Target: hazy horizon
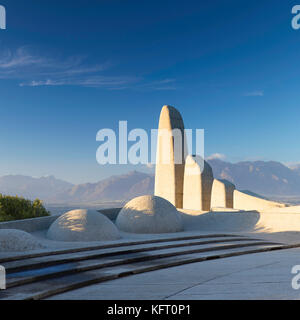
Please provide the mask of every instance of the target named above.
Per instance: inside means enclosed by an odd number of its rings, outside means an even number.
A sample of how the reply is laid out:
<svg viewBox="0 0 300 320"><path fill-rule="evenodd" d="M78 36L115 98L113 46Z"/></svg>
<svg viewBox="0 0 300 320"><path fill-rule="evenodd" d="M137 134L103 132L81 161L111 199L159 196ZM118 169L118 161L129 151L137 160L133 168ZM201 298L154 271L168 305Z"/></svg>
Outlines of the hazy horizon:
<svg viewBox="0 0 300 320"><path fill-rule="evenodd" d="M92 180L73 181L64 179L62 177L52 174L48 174L39 176L35 176L29 175L25 173L9 173L0 175L0 177L13 176L19 176L30 177L36 179L48 178L53 177L56 179L64 181L74 185L80 184L91 183L96 183L103 180L113 177L113 176L126 175L135 171L151 175L155 175L155 165L150 167L141 165L138 166L128 165L126 167L131 167L127 171L115 172L117 173L112 172L108 175L106 175L100 179ZM278 161L268 160L267 161L263 160L245 160L233 162L228 160L219 154L214 154L207 157L206 156L206 160L219 160L228 163L232 164L236 164L246 162L262 162L266 163L271 162L277 162L292 170L300 168L300 163L296 163L292 162L284 163Z"/></svg>

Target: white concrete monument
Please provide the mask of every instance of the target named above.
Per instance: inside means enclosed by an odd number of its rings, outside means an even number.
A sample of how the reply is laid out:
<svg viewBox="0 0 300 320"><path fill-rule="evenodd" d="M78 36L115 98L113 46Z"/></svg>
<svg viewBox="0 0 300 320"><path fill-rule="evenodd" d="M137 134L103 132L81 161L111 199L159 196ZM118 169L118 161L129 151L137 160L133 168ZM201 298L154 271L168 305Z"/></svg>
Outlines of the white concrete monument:
<svg viewBox="0 0 300 320"><path fill-rule="evenodd" d="M192 210L209 211L211 208L211 196L213 181L214 180L213 175L212 169L209 164L205 161L199 156L193 156L189 155L186 159L185 168L184 180L183 195L183 208Z"/></svg>
<svg viewBox="0 0 300 320"><path fill-rule="evenodd" d="M287 205L279 202L271 201L265 199L250 195L246 193L241 191L235 190L234 193L234 206L232 206L236 209L243 210L263 210L275 208L283 208L287 207Z"/></svg>
<svg viewBox="0 0 300 320"><path fill-rule="evenodd" d="M212 188L211 207L214 208L233 208L233 196L235 188L235 185L230 182L227 180L222 180L214 179L213 185Z"/></svg>
<svg viewBox="0 0 300 320"><path fill-rule="evenodd" d="M184 139L185 139L184 130L184 125L183 120L179 112L174 107L168 106L164 106L161 111L159 123L156 162L155 185L155 195L166 199L172 203L177 208L182 208L183 202L183 189L184 167L186 153Z"/></svg>
<svg viewBox="0 0 300 320"><path fill-rule="evenodd" d="M233 184L225 180L214 180L212 167L199 156L195 157L187 154L183 120L178 110L170 106L164 106L161 111L159 123L157 147L156 169L155 176L155 189L154 194L169 201L178 209L183 209L201 211L209 211L213 208L223 208L243 210L255 210L286 207L286 205L277 202L269 201L238 191Z"/></svg>

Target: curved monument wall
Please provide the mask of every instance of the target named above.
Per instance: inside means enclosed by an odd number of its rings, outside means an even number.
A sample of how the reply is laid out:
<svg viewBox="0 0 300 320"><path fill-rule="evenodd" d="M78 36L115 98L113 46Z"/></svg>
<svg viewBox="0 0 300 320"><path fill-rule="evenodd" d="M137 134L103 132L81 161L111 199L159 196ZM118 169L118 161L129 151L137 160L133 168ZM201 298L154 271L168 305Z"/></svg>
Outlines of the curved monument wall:
<svg viewBox="0 0 300 320"><path fill-rule="evenodd" d="M274 208L282 208L286 207L286 205L281 203L276 202L267 200L252 196L237 190L234 190L234 202L233 200L234 205L234 209L247 210L264 210Z"/></svg>

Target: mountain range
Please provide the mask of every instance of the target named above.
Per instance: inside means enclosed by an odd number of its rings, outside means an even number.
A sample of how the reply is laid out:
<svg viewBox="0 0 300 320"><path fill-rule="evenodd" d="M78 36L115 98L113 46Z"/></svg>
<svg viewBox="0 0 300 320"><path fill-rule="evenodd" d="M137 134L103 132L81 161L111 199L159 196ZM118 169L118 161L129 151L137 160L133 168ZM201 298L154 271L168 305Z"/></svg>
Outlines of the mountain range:
<svg viewBox="0 0 300 320"><path fill-rule="evenodd" d="M61 180L57 179L53 176L47 176L38 178L29 176L21 175L9 175L0 177L0 193L7 195L16 195L21 196L25 198L32 199L39 198L44 200L48 200L52 195L59 194L69 189L73 186L71 183Z"/></svg>
<svg viewBox="0 0 300 320"><path fill-rule="evenodd" d="M126 174L113 176L95 183L88 183L75 185L65 181L57 179L53 176L37 178L20 175L11 175L0 177L0 193L10 195L17 195L32 199L39 198L48 203L71 203L100 202L122 200L127 200L140 195L149 194L153 194L154 188L154 175L136 171L133 171ZM288 197L300 198L300 166L294 166L288 167L278 162L272 161L247 161L235 163L228 162L218 159L207 160L213 169L215 178L226 179L230 181L236 185L237 189L258 194L269 198Z"/></svg>
<svg viewBox="0 0 300 320"><path fill-rule="evenodd" d="M295 196L299 195L300 199L300 171L298 166L292 167L288 167L279 162L271 161L246 161L235 163L226 162L218 159L207 160L213 169L214 175L217 178L226 179L235 184L237 189L242 190L250 190L265 196Z"/></svg>
<svg viewBox="0 0 300 320"><path fill-rule="evenodd" d="M55 194L53 198L47 199L51 202L65 202L69 203L76 202L89 202L104 201L127 200L140 195L153 194L154 190L154 176L144 173L136 171L132 171L124 175L113 176L97 183L90 183L75 185L71 188L59 194Z"/></svg>

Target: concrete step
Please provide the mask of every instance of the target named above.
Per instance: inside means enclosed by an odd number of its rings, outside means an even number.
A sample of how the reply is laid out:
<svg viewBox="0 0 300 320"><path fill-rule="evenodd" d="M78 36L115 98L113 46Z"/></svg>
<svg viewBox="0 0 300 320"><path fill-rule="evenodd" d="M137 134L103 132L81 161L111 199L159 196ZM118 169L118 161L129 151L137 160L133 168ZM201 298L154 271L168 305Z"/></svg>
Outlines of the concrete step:
<svg viewBox="0 0 300 320"><path fill-rule="evenodd" d="M190 255L215 251L234 250L249 247L254 247L259 248L263 246L273 247L277 245L264 241L253 241L249 242L245 241L240 243L220 244L212 246L208 245L193 247L189 247L188 250L180 250L180 247L159 250L142 254L136 253L132 253L125 256L121 255L110 258L105 258L94 260L86 260L76 264L72 263L60 265L59 268L46 268L9 274L7 280L7 289L18 287L19 293L23 291L23 289L27 287L26 284L30 284L43 281L48 283L51 280L55 280L55 278L61 278L73 274L80 274L92 270L108 268L108 267L113 268L122 265L151 261L155 261L156 260Z"/></svg>
<svg viewBox="0 0 300 320"><path fill-rule="evenodd" d="M127 276L178 266L186 264L230 257L235 256L281 249L285 246L280 246L261 241L256 243L252 242L236 245L236 244L173 252L162 252L140 257L135 257L118 261L110 261L116 265L112 266L105 265L102 263L92 261L84 262L86 265L79 266L76 272L70 273L71 270L77 269L70 265L67 274L54 277L23 285L20 287L14 287L5 291L5 295L1 299L44 299L60 293L66 292L87 286Z"/></svg>
<svg viewBox="0 0 300 320"><path fill-rule="evenodd" d="M106 249L93 250L90 252L68 253L52 256L41 257L35 258L31 258L9 262L2 264L6 269L7 274L28 270L44 268L60 264L82 261L83 260L99 258L120 255L125 255L133 253L152 251L164 249L184 247L212 244L227 243L249 241L259 241L258 239L233 237L229 237L225 238L211 238L207 240L202 240L196 239L187 241L185 240L166 242L154 246L153 244L145 244L131 245L127 247L122 247L122 251L118 247Z"/></svg>
<svg viewBox="0 0 300 320"><path fill-rule="evenodd" d="M2 257L0 260L0 264L8 262L33 258L41 257L45 257L70 253L74 253L104 249L125 247L134 245L149 244L168 242L179 241L191 240L196 239L224 238L231 237L243 237L242 235L222 234L207 234L203 235L199 235L185 236L178 237L178 235L168 236L162 236L158 238L154 239L141 240L131 241L121 240L117 243L113 243L104 245L93 245L85 247L80 247L68 249L61 249L55 250L51 249L43 250L39 252L30 253L26 254L16 254L12 256Z"/></svg>

